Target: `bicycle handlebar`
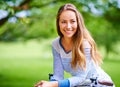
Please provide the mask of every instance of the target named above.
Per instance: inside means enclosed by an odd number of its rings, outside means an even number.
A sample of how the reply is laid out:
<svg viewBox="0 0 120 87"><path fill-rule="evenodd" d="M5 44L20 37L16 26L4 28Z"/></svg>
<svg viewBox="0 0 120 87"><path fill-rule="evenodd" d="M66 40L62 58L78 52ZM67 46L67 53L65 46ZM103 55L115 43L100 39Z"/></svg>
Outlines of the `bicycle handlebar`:
<svg viewBox="0 0 120 87"><path fill-rule="evenodd" d="M99 81L97 78L97 77L93 78L87 79L80 85L78 86L82 86L83 87L83 86L88 87L96 87L97 84L108 86L113 86L114 85L113 82L107 81ZM54 74L49 74L49 81L50 79L53 75Z"/></svg>

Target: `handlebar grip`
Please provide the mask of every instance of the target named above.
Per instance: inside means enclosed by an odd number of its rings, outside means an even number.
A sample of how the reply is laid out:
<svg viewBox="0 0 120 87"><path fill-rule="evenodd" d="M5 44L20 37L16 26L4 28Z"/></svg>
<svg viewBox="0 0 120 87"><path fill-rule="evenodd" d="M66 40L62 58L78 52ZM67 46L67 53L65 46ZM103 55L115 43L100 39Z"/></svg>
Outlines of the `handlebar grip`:
<svg viewBox="0 0 120 87"><path fill-rule="evenodd" d="M53 77L53 74L49 74L49 81L51 77L52 75Z"/></svg>
<svg viewBox="0 0 120 87"><path fill-rule="evenodd" d="M113 82L107 81L98 81L99 84L109 86L113 86Z"/></svg>

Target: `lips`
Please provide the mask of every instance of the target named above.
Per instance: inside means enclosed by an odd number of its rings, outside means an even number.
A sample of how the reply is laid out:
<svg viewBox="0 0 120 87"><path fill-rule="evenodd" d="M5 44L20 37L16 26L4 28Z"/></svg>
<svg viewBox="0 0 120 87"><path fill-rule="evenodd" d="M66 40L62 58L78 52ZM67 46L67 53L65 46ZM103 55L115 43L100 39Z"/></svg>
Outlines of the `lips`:
<svg viewBox="0 0 120 87"><path fill-rule="evenodd" d="M70 34L74 31L70 30L65 30L65 31L66 34Z"/></svg>

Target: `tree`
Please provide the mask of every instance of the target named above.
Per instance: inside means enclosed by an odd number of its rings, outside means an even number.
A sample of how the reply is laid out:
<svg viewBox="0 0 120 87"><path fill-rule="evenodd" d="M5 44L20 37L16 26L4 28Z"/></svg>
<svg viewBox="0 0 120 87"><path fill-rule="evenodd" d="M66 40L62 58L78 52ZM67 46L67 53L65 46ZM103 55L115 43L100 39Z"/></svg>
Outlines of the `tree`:
<svg viewBox="0 0 120 87"><path fill-rule="evenodd" d="M120 31L120 27L119 23L120 17L120 1L118 0L65 0L67 1L63 0L1 0L0 3L0 9L7 11L9 14L5 17L1 19L0 20L0 24L1 28L0 33L0 40L6 40L4 37L8 36L7 39L8 40L13 40L17 39L21 37L27 39L43 37L47 37L55 36L55 19L56 13L59 7L60 6L65 3L71 3L75 4L82 14L83 14L87 28L88 28L99 45L101 45L105 47L106 51L106 55L108 55L110 51L114 51L113 45L117 43L120 39L119 35ZM19 26L25 26L21 28L20 28L13 24L14 25L12 25L7 22L11 17L16 17L17 21L16 23L20 23L16 25ZM18 13L22 11L27 11L31 13L27 16L21 17L15 15ZM5 25L11 25L11 28L6 27ZM16 35L16 31L15 33L16 28L17 30L19 29L19 33L18 31ZM15 4L13 5L9 4L11 3ZM9 39L12 38L14 39Z"/></svg>

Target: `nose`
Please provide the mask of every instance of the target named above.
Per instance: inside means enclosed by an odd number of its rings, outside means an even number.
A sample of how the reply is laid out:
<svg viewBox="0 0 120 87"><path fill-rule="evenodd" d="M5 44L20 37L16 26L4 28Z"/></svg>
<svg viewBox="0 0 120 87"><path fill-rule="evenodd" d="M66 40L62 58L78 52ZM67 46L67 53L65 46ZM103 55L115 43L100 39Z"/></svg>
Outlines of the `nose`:
<svg viewBox="0 0 120 87"><path fill-rule="evenodd" d="M67 23L67 29L71 29L71 24L69 23Z"/></svg>

